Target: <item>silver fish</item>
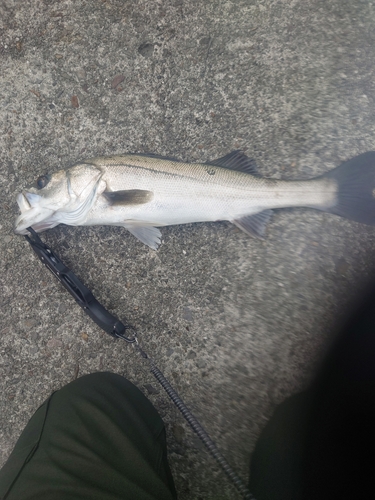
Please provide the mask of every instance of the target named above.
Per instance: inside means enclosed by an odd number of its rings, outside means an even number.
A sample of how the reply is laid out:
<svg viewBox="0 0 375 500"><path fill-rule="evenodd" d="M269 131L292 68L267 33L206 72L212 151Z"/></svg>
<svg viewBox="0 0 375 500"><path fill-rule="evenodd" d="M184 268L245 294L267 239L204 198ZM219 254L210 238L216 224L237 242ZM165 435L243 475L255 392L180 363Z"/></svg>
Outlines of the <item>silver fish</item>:
<svg viewBox="0 0 375 500"><path fill-rule="evenodd" d="M154 155L131 154L91 158L66 169L39 177L35 185L28 188L16 197L21 213L15 221L15 233L26 235L29 225L38 233L62 223L75 226L82 225L108 225L123 226L141 241L156 250L161 240L161 233L157 227L185 223L228 220L249 234L262 237L273 208L294 207L309 207L337 214L359 222L375 225L375 152L367 152L348 161L326 174L307 181L288 181L268 179L259 176L253 161L240 151L235 151L223 157L208 163L187 163Z"/></svg>

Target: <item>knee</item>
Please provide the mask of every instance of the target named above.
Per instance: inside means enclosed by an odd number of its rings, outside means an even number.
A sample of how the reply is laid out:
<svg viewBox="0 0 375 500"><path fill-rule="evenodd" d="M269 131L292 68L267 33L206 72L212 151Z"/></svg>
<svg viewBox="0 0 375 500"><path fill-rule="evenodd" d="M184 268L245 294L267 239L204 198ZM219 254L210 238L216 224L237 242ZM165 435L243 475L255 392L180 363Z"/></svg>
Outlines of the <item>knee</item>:
<svg viewBox="0 0 375 500"><path fill-rule="evenodd" d="M118 374L110 372L96 372L90 374L84 375L67 384L57 391L57 394L65 393L69 393L73 395L97 393L98 392L105 393L111 392L114 388L118 389L120 388L139 391L131 382L124 377Z"/></svg>

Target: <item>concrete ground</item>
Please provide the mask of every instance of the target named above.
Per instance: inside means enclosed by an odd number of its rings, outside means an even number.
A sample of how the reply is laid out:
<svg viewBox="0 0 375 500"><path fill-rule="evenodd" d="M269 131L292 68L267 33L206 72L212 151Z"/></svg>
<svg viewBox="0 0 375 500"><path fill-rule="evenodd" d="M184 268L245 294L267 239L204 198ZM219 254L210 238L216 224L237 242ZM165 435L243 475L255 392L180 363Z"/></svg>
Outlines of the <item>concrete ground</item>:
<svg viewBox="0 0 375 500"><path fill-rule="evenodd" d="M168 435L170 460L180 500L239 498L132 348L109 337L94 325L33 255L25 240L11 231L18 211L15 194L43 173L68 166L85 157L126 152L152 152L194 161L208 161L240 148L257 161L261 174L275 178L308 178L328 171L350 157L375 148L375 2L371 0L209 0L90 0L0 0L0 292L0 460L3 464L31 414L52 391L83 374L105 369L125 375L146 393L164 418ZM374 272L375 229L330 215L305 209L276 210L264 241L253 240L228 223L199 224L162 228L163 243L158 252L148 249L123 229L106 227L75 228L60 225L42 236L94 292L120 318L126 317L138 328L141 341L217 443L229 461L245 479L255 441L276 405L290 395L304 388L312 376L340 318Z"/></svg>

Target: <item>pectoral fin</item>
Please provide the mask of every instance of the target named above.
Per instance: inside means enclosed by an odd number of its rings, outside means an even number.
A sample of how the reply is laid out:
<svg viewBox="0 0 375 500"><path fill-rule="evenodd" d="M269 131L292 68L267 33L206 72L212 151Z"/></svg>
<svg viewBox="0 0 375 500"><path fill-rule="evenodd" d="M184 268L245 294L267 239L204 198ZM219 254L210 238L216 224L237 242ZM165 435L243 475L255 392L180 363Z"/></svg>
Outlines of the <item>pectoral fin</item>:
<svg viewBox="0 0 375 500"><path fill-rule="evenodd" d="M129 224L124 223L123 226L131 233L143 243L155 250L157 250L161 242L161 233L159 229L153 226L144 226Z"/></svg>
<svg viewBox="0 0 375 500"><path fill-rule="evenodd" d="M154 195L152 191L136 189L131 190L124 190L109 192L111 191L106 191L102 193L103 195L112 206L124 206L137 205L144 204L149 202L153 199Z"/></svg>
<svg viewBox="0 0 375 500"><path fill-rule="evenodd" d="M240 219L231 221L234 224L239 228L248 234L257 238L262 239L264 238L266 227L273 213L272 210L265 210L256 214L244 217Z"/></svg>

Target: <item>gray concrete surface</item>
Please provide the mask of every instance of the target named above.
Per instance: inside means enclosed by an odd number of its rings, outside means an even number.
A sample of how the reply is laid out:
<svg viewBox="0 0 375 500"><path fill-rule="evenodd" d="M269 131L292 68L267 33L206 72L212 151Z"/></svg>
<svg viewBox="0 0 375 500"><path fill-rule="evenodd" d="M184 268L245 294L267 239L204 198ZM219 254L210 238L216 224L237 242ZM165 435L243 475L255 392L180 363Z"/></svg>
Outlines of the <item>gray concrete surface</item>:
<svg viewBox="0 0 375 500"><path fill-rule="evenodd" d="M12 234L12 224L18 212L14 196L36 177L90 156L126 152L152 152L198 161L213 159L240 147L256 160L263 175L279 178L307 178L327 171L344 160L375 147L374 101L375 97L375 1L345 0L212 0L138 0L51 0L28 2L0 0L0 292L0 460L2 464L33 411L52 392L81 374L107 369L124 375L145 391L164 418L167 427L170 460L181 500L239 498L130 347L107 338L84 314L38 262L22 237ZM120 317L126 317L138 327L142 343L212 435L232 465L246 478L253 444L276 405L291 394L304 388L314 373L337 322L374 272L375 229L303 208L277 211L269 227L266 241L254 241L228 223L188 225L163 229L163 244L158 252L148 249L123 229L106 227L86 228L57 227L43 236L106 305ZM124 80L114 89L111 82L120 74Z"/></svg>

